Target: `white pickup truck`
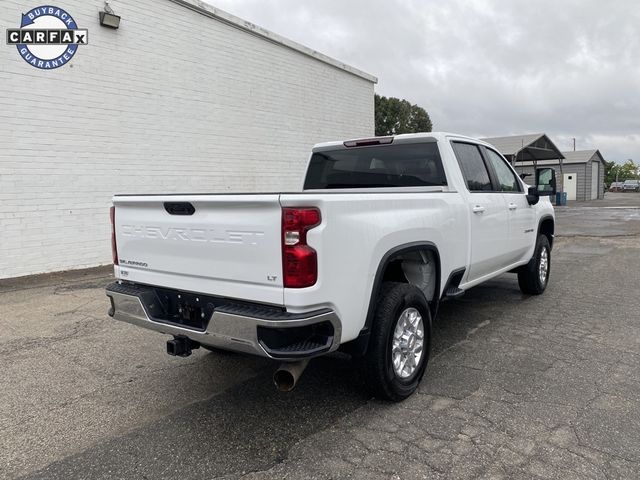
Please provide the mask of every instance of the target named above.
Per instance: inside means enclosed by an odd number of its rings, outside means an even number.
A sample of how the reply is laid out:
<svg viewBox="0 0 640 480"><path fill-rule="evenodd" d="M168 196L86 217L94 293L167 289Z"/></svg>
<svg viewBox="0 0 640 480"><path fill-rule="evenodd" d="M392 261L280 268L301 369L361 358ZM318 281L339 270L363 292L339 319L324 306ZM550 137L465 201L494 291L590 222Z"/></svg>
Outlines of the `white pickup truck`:
<svg viewBox="0 0 640 480"><path fill-rule="evenodd" d="M167 342L168 354L186 356L195 348L222 349L264 356L282 362L273 379L282 391L293 388L308 359L340 349L361 359L368 385L377 396L398 402L414 392L425 370L430 349L431 326L441 301L463 294L465 290L506 272L516 273L523 293L541 295L548 283L554 231L554 211L548 197L556 192L554 169L538 169L535 188L524 184L510 165L491 145L468 137L443 133L426 133L324 143L313 148L302 190L294 193L221 194L115 195L111 212L113 257L117 281L107 287L111 317L175 337Z"/></svg>

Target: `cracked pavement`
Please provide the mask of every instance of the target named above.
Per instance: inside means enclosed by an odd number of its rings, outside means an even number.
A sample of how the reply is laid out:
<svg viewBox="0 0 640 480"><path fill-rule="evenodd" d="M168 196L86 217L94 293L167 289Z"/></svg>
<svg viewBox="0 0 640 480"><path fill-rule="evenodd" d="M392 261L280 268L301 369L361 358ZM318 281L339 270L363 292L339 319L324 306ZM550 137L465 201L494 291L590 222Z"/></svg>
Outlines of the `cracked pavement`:
<svg viewBox="0 0 640 480"><path fill-rule="evenodd" d="M164 352L165 336L110 320L102 287L110 281L109 268L0 281L0 478L80 478L205 478L243 479L293 478L411 479L518 478L597 479L640 478L640 195L608 193L606 199L557 209L557 232L549 288L540 298L521 295L515 275L507 274L473 289L457 300L443 303L434 330L432 357L418 393L399 405L368 398L355 364L340 353L312 361L294 393L281 394L270 385L274 364L263 359L198 350L188 359L169 357Z"/></svg>

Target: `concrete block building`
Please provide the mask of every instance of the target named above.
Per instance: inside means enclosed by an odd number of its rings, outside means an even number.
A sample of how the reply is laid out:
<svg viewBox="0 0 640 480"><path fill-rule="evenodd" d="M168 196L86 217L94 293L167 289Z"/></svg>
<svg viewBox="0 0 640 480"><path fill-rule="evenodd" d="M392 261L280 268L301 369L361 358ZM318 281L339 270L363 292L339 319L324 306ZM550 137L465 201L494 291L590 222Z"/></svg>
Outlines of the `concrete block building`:
<svg viewBox="0 0 640 480"><path fill-rule="evenodd" d="M59 69L29 61L31 53L45 51L40 46L2 45L0 49L0 133L0 278L110 264L108 207L113 193L205 192L298 190L311 147L314 143L341 138L371 136L374 132L374 87L376 77L196 0L116 0L109 3L114 15L121 17L118 29L102 25L98 14L105 11L104 0L65 0L63 13L32 11L34 3L24 0L4 0L0 12L0 24L8 39L13 28L75 28L87 31L89 44L78 44L68 60L61 54Z"/></svg>

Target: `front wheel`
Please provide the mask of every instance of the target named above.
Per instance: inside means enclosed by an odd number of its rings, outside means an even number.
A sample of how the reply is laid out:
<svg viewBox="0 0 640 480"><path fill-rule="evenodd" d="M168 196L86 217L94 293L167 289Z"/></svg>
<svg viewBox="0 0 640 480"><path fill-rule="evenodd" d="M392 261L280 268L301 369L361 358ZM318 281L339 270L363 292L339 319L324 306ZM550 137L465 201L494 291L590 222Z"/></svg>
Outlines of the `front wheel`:
<svg viewBox="0 0 640 480"><path fill-rule="evenodd" d="M543 293L548 283L551 264L551 250L548 238L544 235L539 235L534 252L533 256L527 265L521 267L518 273L518 281L521 291L526 294L538 295Z"/></svg>
<svg viewBox="0 0 640 480"><path fill-rule="evenodd" d="M378 397L393 401L400 401L410 396L417 388L426 368L430 350L431 332L431 315L425 296L417 287L403 283L388 282L383 285L376 309L369 345L364 360L367 383L373 394Z"/></svg>

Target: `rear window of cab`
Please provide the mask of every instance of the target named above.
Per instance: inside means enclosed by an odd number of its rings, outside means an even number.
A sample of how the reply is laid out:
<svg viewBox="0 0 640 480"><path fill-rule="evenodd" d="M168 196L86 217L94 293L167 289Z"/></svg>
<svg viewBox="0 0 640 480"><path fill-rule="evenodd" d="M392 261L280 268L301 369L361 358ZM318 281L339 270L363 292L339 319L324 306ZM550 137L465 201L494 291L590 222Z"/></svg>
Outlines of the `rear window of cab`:
<svg viewBox="0 0 640 480"><path fill-rule="evenodd" d="M305 180L304 189L370 188L387 187L446 186L447 182L437 144L436 142L422 143L378 145L374 146L341 148L313 153Z"/></svg>

